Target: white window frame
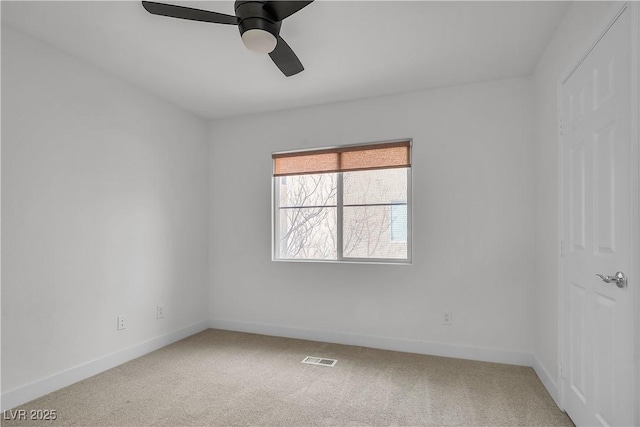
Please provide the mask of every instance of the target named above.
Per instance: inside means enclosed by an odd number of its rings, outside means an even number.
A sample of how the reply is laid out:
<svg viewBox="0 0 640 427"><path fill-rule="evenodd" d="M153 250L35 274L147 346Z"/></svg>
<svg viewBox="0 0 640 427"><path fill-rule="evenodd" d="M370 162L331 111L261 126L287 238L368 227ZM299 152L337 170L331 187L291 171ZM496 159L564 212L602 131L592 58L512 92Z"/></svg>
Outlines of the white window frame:
<svg viewBox="0 0 640 427"><path fill-rule="evenodd" d="M412 227L413 223L412 206L412 165L406 168L407 176L407 258L356 258L343 256L343 210L344 206L343 199L343 172L330 172L336 174L338 184L336 197L337 201L336 212L337 234L336 238L337 246L337 259L301 259L279 258L278 236L280 236L280 227L277 214L280 210L279 199L279 178L272 175L271 213L272 219L271 235L272 239L272 261L283 262L341 263L390 264L408 265L412 264ZM410 153L413 147L413 142L411 138L398 140L327 147L279 152L277 154L312 152L319 150L355 147L383 143L391 143L405 141L409 141Z"/></svg>

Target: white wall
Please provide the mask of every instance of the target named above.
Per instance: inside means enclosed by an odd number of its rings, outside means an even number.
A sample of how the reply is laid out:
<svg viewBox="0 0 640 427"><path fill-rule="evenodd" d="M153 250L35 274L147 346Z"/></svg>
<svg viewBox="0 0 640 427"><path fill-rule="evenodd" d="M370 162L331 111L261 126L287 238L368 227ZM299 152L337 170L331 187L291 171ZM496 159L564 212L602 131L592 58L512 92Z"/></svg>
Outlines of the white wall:
<svg viewBox="0 0 640 427"><path fill-rule="evenodd" d="M2 389L4 398L46 378L182 329L208 318L208 151L207 122L3 25L2 30L2 361ZM116 316L126 314L129 329L116 331ZM156 304L165 306L165 319L156 320ZM11 400L33 397L36 389Z"/></svg>
<svg viewBox="0 0 640 427"><path fill-rule="evenodd" d="M618 9L622 3L614 2L573 2L538 64L534 76L535 92L535 124L534 128L535 148L535 178L536 236L534 302L535 306L534 322L535 326L533 352L555 387L558 376L558 301L557 294L559 237L558 222L558 159L557 84L562 75L580 59L594 39L597 32L603 30L604 20L614 9Z"/></svg>
<svg viewBox="0 0 640 427"><path fill-rule="evenodd" d="M215 326L346 342L372 344L418 350L426 348L403 344L420 341L502 349L530 354L534 241L534 182L532 128L533 106L531 81L524 78L498 81L216 121L211 124L210 312ZM412 266L271 262L271 152L276 151L395 139L413 137L413 262ZM453 326L441 326L441 313L447 308L453 311ZM526 358L507 357L503 360L527 364ZM394 340L361 340L363 336L387 337Z"/></svg>

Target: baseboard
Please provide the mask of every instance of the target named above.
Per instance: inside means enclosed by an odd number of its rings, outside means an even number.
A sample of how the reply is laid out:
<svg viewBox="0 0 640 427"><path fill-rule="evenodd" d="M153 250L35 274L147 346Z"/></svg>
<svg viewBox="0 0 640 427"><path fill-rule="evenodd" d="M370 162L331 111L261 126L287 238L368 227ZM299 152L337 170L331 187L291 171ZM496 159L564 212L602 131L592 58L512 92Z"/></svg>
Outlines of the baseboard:
<svg viewBox="0 0 640 427"><path fill-rule="evenodd" d="M526 366L532 366L532 358L530 353L512 350L489 348L423 341L377 336L299 328L270 324L248 322L224 319L210 319L210 328L274 336L367 347L388 350L447 357Z"/></svg>
<svg viewBox="0 0 640 427"><path fill-rule="evenodd" d="M50 376L27 385L1 393L1 411L11 409L52 392L105 371L168 345L209 328L209 321L205 320L190 325L181 329L135 345Z"/></svg>
<svg viewBox="0 0 640 427"><path fill-rule="evenodd" d="M545 367L535 355L532 355L532 367L550 395L558 407L562 410L562 406L560 405L559 392L557 381L552 378Z"/></svg>

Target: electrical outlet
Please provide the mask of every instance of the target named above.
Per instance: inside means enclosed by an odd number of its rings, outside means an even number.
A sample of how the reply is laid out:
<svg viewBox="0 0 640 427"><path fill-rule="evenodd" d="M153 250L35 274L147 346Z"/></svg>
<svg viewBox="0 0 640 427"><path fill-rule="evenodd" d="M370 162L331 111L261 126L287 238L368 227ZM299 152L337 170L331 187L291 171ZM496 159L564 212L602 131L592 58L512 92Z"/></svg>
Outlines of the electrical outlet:
<svg viewBox="0 0 640 427"><path fill-rule="evenodd" d="M117 330L122 330L126 329L126 316L120 315L122 316L118 316L117 321Z"/></svg>
<svg viewBox="0 0 640 427"><path fill-rule="evenodd" d="M157 308L156 315L157 319L160 319L164 317L164 307L159 305Z"/></svg>
<svg viewBox="0 0 640 427"><path fill-rule="evenodd" d="M450 311L444 311L442 315L442 324L445 325L452 325L452 312Z"/></svg>

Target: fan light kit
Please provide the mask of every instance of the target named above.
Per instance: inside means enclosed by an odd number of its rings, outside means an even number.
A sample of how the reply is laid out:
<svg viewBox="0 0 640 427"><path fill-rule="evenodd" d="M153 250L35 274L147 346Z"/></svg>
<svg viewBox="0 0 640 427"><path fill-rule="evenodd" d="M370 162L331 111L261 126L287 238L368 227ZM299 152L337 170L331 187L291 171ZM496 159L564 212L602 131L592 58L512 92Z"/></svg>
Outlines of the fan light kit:
<svg viewBox="0 0 640 427"><path fill-rule="evenodd" d="M246 48L257 53L265 54L272 52L276 48L277 40L275 36L268 32L260 29L251 29L244 32L241 37Z"/></svg>
<svg viewBox="0 0 640 427"><path fill-rule="evenodd" d="M234 6L236 16L227 15L215 12L174 5L146 1L142 1L143 6L150 14L189 20L238 26L242 40L246 48L257 53L268 54L277 67L288 77L300 73L304 68L294 52L279 35L282 21L308 5L313 1L294 1L276 0L272 1L244 0L236 0Z"/></svg>

